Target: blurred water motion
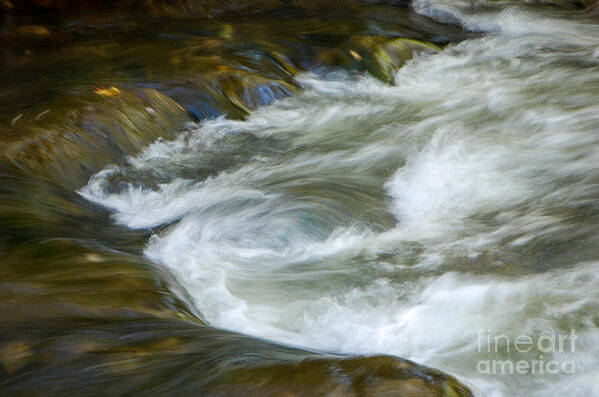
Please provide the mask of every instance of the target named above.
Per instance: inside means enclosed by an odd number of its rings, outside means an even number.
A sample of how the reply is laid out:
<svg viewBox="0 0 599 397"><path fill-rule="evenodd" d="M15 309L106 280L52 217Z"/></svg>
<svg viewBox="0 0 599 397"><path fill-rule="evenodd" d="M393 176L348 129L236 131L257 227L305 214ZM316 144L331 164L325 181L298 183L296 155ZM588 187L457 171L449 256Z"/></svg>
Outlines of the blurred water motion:
<svg viewBox="0 0 599 397"><path fill-rule="evenodd" d="M471 5L449 0L415 0L411 5L258 3L229 10L188 2L145 8L144 16L127 8L108 10L91 1L87 7L56 11L57 2L35 3L37 12L25 13L18 3L2 16L3 39L0 102L0 318L0 390L7 395L116 395L315 396L471 396L471 391L456 379L423 363L456 376L474 391L494 396L588 395L597 389L597 237L597 91L599 87L599 28L590 17L566 4L547 5L492 2ZM476 348L480 329L512 336L579 333L576 356L552 354L547 359L577 359L577 375L481 374L475 363L487 357ZM524 359L536 358L541 352L534 348ZM513 358L505 349L497 353L500 358Z"/></svg>

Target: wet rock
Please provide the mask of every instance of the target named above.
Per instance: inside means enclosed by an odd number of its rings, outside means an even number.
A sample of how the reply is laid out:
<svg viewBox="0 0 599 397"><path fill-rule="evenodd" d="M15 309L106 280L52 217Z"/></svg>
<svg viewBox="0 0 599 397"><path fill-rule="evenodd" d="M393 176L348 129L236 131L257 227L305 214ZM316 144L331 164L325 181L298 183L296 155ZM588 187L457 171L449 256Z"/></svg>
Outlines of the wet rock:
<svg viewBox="0 0 599 397"><path fill-rule="evenodd" d="M168 62L164 63L161 59L148 59L153 78L159 82L159 88L185 107L197 120L224 114L228 117L237 118L245 117L250 111L296 93L299 87L294 77L299 70L283 53L252 42L248 43L242 42L231 44L222 35L232 35L232 28L220 24L219 38L207 37L190 39L184 47L170 52Z"/></svg>
<svg viewBox="0 0 599 397"><path fill-rule="evenodd" d="M256 109L261 106L268 105L279 99L293 95L297 90L297 88L281 80L274 80L247 73L238 71L218 76L216 80L217 88L223 94L238 111L230 116L243 116Z"/></svg>
<svg viewBox="0 0 599 397"><path fill-rule="evenodd" d="M118 162L125 156L136 152L160 137L173 138L189 119L187 112L176 102L157 91L148 89L132 91L121 90L116 87L99 88L96 92L83 97L65 99L60 108L50 108L14 119L9 131L3 135L3 149L0 153L0 161L7 161L30 173L63 183L65 186L80 187L91 174L98 171L108 164Z"/></svg>
<svg viewBox="0 0 599 397"><path fill-rule="evenodd" d="M339 48L316 48L315 61L318 64L323 64L328 66L332 66L348 68L354 68L354 65L359 67L359 63L362 59L361 55L352 49L346 50Z"/></svg>
<svg viewBox="0 0 599 397"><path fill-rule="evenodd" d="M336 359L306 359L298 362L257 368L245 368L234 372L219 380L218 384L208 388L219 395L236 396L360 396L373 397L389 396L406 397L468 397L472 395L468 388L454 378L439 371L418 365L410 361L388 356L376 356Z"/></svg>
<svg viewBox="0 0 599 397"><path fill-rule="evenodd" d="M188 311L183 303L179 301L166 288L166 284L172 282L169 274L141 260L120 254L95 252L80 246L76 242L55 240L39 244L33 249L29 246L15 247L2 253L4 260L0 275L6 284L0 291L0 314L3 320L3 326L17 328L29 323L45 327L54 319L82 315L103 318L135 318L146 317L179 320L201 324L200 320ZM16 371L22 366L20 356L26 357L26 349L19 344L0 345L0 365ZM7 215L0 213L0 221L11 221ZM165 348L166 342L162 340L157 344ZM43 220L39 220L40 229L44 229ZM72 347L78 351L84 347Z"/></svg>
<svg viewBox="0 0 599 397"><path fill-rule="evenodd" d="M136 395L140 393L151 396L171 395L182 396L195 395L219 397L251 396L260 397L280 396L377 397L385 396L408 397L473 397L469 389L453 377L406 360L388 356L355 357L333 356L307 352L220 330L165 318L137 317L113 318L109 321L99 318L74 316L58 318L28 331L38 339L34 356L28 355L29 362L45 364L42 371L19 371L9 374L5 394L12 395L17 391L25 395L61 396L75 389L82 395Z"/></svg>
<svg viewBox="0 0 599 397"><path fill-rule="evenodd" d="M390 38L371 36L362 36L351 39L351 47L347 51L355 60L362 63L367 71L375 77L381 80L389 83L393 83L393 74L409 60L419 54L433 54L441 51L441 48L429 42L402 38L388 39Z"/></svg>

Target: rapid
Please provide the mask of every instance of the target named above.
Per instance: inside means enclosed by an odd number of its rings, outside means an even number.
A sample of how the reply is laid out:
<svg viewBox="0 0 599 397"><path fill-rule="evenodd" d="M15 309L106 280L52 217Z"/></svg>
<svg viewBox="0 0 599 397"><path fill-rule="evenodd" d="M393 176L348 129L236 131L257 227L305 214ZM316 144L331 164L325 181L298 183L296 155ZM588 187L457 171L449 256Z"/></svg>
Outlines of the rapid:
<svg viewBox="0 0 599 397"><path fill-rule="evenodd" d="M411 6L416 13L442 23L457 24L476 35L445 47L439 54L416 56L394 74L392 86L366 74L328 67L299 74L300 93L254 110L244 121L217 117L191 123L172 141L159 139L138 153L93 175L78 192L83 198L110 209L114 223L135 230L151 230L142 253L174 276L174 290L208 325L294 347L350 355L390 354L432 366L452 374L485 396L590 396L599 390L599 143L599 25L569 11L501 1L415 0ZM520 336L569 335L573 329L577 335L575 350L543 352L536 343L526 352L517 352L508 342L492 352L481 349L481 337L503 335L512 342ZM486 360L575 361L575 373L533 374L484 373L479 364Z"/></svg>

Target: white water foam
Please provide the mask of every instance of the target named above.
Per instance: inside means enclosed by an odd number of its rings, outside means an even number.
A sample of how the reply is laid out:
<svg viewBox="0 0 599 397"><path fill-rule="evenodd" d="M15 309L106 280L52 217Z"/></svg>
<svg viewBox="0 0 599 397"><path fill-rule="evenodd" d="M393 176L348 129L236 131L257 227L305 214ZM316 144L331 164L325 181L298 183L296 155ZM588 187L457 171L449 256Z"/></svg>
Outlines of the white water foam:
<svg viewBox="0 0 599 397"><path fill-rule="evenodd" d="M599 342L595 314L599 306L598 262L586 260L595 255L597 195L599 191L599 106L595 100L599 80L599 61L592 56L599 41L599 29L584 22L551 19L518 6L494 5L480 14L467 3L415 0L414 9L437 19L448 15L468 28L495 32L489 36L453 45L434 57L414 59L398 72L394 88L368 78L303 76L304 93L255 112L245 121L214 120L205 122L173 142L157 142L123 167L113 167L94 176L81 194L114 210L116 221L135 229L171 225L152 237L145 252L150 259L169 268L193 298L197 308L211 325L298 346L354 354L394 354L443 368L461 377L491 396L531 396L592 395L599 387L597 349ZM565 333L574 327L580 334L576 376L485 376L476 372L478 331L485 329L514 336ZM197 180L180 173L240 145L231 138L249 136L259 141L258 149L269 149ZM145 173L160 180L153 188L137 182L136 174ZM551 259L542 255L556 245L568 254ZM125 186L114 192L112 178L120 178Z"/></svg>

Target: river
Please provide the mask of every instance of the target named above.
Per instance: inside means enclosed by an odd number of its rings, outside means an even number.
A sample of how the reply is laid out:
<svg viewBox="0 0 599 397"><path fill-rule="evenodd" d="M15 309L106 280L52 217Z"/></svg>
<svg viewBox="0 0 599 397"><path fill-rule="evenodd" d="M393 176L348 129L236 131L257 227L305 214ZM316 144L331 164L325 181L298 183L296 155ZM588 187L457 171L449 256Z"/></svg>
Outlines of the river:
<svg viewBox="0 0 599 397"><path fill-rule="evenodd" d="M141 255L173 278L165 286L208 326L295 348L350 356L386 354L401 357L446 371L485 396L591 396L599 391L599 200L599 24L572 10L498 1L414 0L412 11L440 25L460 25L466 38L445 44L441 52L416 56L393 74L393 85L367 74L336 67L307 69L295 76L299 93L251 110L246 118L211 117L186 124L173 140L159 139L121 161L108 165L73 190L74 199L108 208L106 227L121 227L138 236ZM489 369L497 361L526 365L526 371ZM561 349L551 343L560 337L567 342ZM109 241L101 245L115 248L119 245Z"/></svg>

